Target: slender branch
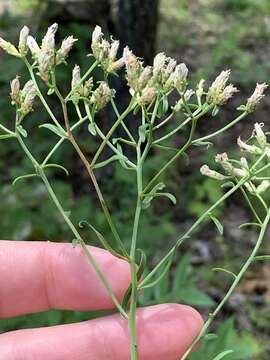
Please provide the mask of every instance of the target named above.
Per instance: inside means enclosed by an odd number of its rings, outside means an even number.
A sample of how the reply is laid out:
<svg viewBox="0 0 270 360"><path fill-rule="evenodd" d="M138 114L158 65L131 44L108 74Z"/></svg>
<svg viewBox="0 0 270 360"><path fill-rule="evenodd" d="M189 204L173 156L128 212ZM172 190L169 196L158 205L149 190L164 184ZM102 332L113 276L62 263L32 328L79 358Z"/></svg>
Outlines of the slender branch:
<svg viewBox="0 0 270 360"><path fill-rule="evenodd" d="M105 215L107 221L118 245L120 248L124 257L128 260L128 254L115 226L112 219L107 205L100 189L97 181L91 166L74 137L70 125L67 110L67 105L61 94L58 89L54 81L55 92L61 102L64 118L66 129L68 136L69 140L73 146L80 158L84 165L93 184L96 192L98 196L102 209Z"/></svg>
<svg viewBox="0 0 270 360"><path fill-rule="evenodd" d="M262 225L258 239L254 248L250 255L242 267L240 271L233 282L228 291L222 300L216 308L213 313L210 314L209 318L204 325L200 333L190 347L186 352L181 358L180 360L185 360L189 354L190 354L194 347L206 333L211 324L230 297L239 283L250 266L254 260L261 245L270 219L270 211L269 208L264 221Z"/></svg>

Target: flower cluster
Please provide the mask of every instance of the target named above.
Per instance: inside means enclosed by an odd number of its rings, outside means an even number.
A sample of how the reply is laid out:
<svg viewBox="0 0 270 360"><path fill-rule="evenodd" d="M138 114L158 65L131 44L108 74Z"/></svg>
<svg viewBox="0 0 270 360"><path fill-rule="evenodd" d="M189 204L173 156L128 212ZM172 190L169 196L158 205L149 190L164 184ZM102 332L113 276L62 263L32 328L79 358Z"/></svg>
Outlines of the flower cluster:
<svg viewBox="0 0 270 360"><path fill-rule="evenodd" d="M119 47L119 41L113 40L110 42L104 39L104 35L100 26L96 26L92 34L92 44L91 46L93 54L96 59L100 64L103 69L106 73L113 73L119 70L124 64L123 58L117 60L117 55Z"/></svg>
<svg viewBox="0 0 270 360"><path fill-rule="evenodd" d="M16 105L21 116L21 119L27 115L27 114L33 110L33 106L34 100L37 94L37 91L34 83L31 79L26 83L22 89L20 89L20 83L18 75L16 78L12 80L10 84L11 90L10 94L12 101L13 104Z"/></svg>
<svg viewBox="0 0 270 360"><path fill-rule="evenodd" d="M226 70L221 72L211 85L208 91L207 98L208 103L218 106L225 104L238 90L236 87L231 84L227 85L227 83L229 79L231 71L230 70Z"/></svg>
<svg viewBox="0 0 270 360"><path fill-rule="evenodd" d="M240 161L234 160L229 160L227 153L216 154L215 161L224 169L225 175L210 169L207 165L203 165L200 170L202 174L209 177L217 180L221 180L247 177L247 182L244 184L248 191L254 194L260 194L266 191L270 185L270 181L267 179L262 180L258 185L253 184L257 179L251 172L251 167L246 157L241 157ZM254 156L259 155L260 157L263 153L269 160L270 156L270 146L267 141L267 138L262 128L263 124L255 123L254 130L252 138L256 138L255 139L256 144L249 144L246 142L242 141L240 137L238 138L237 143L241 151Z"/></svg>

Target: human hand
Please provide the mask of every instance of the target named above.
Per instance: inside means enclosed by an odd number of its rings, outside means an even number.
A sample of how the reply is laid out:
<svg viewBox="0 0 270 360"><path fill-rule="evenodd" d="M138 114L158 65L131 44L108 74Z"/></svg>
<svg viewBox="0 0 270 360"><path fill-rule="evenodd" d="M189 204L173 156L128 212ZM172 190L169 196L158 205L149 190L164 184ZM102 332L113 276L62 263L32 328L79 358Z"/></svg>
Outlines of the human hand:
<svg viewBox="0 0 270 360"><path fill-rule="evenodd" d="M79 246L73 249L70 244L64 244L44 242L32 242L0 241L0 319L20 315L55 309L75 310L79 311L109 309L113 308L113 303L95 272L89 265ZM127 321L119 315L112 315L76 324L64 325L34 329L13 331L0 335L0 360L129 360L129 334ZM138 309L137 314L138 342L139 360L177 360L186 350L200 330L202 325L202 320L199 314L192 308L176 304L165 304ZM129 267L127 263L114 257L102 249L91 247L91 251L115 292L116 296L120 301L129 283Z"/></svg>

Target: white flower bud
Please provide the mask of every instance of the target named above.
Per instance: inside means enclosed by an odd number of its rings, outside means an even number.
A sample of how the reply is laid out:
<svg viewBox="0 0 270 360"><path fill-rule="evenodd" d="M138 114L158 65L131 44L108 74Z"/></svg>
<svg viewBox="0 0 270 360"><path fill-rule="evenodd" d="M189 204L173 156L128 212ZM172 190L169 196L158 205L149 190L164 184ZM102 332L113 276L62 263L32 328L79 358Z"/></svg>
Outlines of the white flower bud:
<svg viewBox="0 0 270 360"><path fill-rule="evenodd" d="M157 92L155 88L154 87L146 86L142 91L141 97L140 98L138 102L142 106L150 104L154 99L156 95Z"/></svg>
<svg viewBox="0 0 270 360"><path fill-rule="evenodd" d="M231 84L227 86L226 86L222 93L220 94L219 101L217 97L216 105L222 105L226 103L235 93L239 91L238 89Z"/></svg>
<svg viewBox="0 0 270 360"><path fill-rule="evenodd" d="M46 34L43 39L41 49L44 50L51 52L54 52L55 50L55 35L57 31L58 27L58 25L59 24L55 23L49 27Z"/></svg>
<svg viewBox="0 0 270 360"><path fill-rule="evenodd" d="M244 151L249 152L247 153L255 154L259 155L262 154L262 150L258 147L253 145L249 145L242 141L240 137L237 139L237 143L241 150Z"/></svg>
<svg viewBox="0 0 270 360"><path fill-rule="evenodd" d="M0 46L5 52L9 54L17 57L21 57L21 55L14 45L9 42L6 41L0 37Z"/></svg>
<svg viewBox="0 0 270 360"><path fill-rule="evenodd" d="M244 169L237 168L233 168L232 171L235 176L240 177L246 177L244 176L248 175L248 171Z"/></svg>
<svg viewBox="0 0 270 360"><path fill-rule="evenodd" d="M53 62L52 56L50 52L46 52L45 50L41 50L41 51L38 58L38 64L39 74L41 77L45 82L48 82L50 74L50 70L52 65L52 60Z"/></svg>
<svg viewBox="0 0 270 360"><path fill-rule="evenodd" d="M41 50L35 39L31 36L28 36L27 40L27 44L31 52L34 59L37 59L39 56Z"/></svg>
<svg viewBox="0 0 270 360"><path fill-rule="evenodd" d="M22 90L22 97L25 98L25 97L28 93L32 93L36 92L36 87L33 81L31 80L30 80L26 82Z"/></svg>
<svg viewBox="0 0 270 360"><path fill-rule="evenodd" d="M267 144L267 139L265 134L263 130L262 129L261 125L259 123L255 123L254 127L256 135L256 138L261 148L264 149Z"/></svg>
<svg viewBox="0 0 270 360"><path fill-rule="evenodd" d="M177 65L174 72L173 77L174 82L174 86L181 91L182 91L183 87L186 83L188 74L188 70L187 66L183 63Z"/></svg>
<svg viewBox="0 0 270 360"><path fill-rule="evenodd" d="M246 106L246 111L248 112L252 112L254 111L256 107L264 97L264 92L268 86L266 83L257 84L259 83L257 83L254 93L248 98Z"/></svg>
<svg viewBox="0 0 270 360"><path fill-rule="evenodd" d="M72 77L71 88L72 90L76 88L81 80L80 67L77 65L75 65L75 66L72 73Z"/></svg>
<svg viewBox="0 0 270 360"><path fill-rule="evenodd" d="M101 40L103 36L103 35L101 27L97 25L94 30L92 34L92 47L94 44L94 46L98 44Z"/></svg>
<svg viewBox="0 0 270 360"><path fill-rule="evenodd" d="M109 59L113 61L116 59L117 54L119 47L119 41L113 41L110 47L109 52Z"/></svg>
<svg viewBox="0 0 270 360"><path fill-rule="evenodd" d="M34 100L37 94L37 90L32 80L29 80L25 85L22 91L23 100L21 108L21 111L24 116L28 114L29 112L33 110L33 106Z"/></svg>
<svg viewBox="0 0 270 360"><path fill-rule="evenodd" d="M167 58L166 59L166 55L162 52L163 53L158 53L155 57L153 63L153 72L154 76L158 75L165 67Z"/></svg>
<svg viewBox="0 0 270 360"><path fill-rule="evenodd" d="M215 161L220 164L223 168L228 174L232 174L233 172L233 167L232 165L229 161L227 153L220 153L222 154L217 154L215 158Z"/></svg>
<svg viewBox="0 0 270 360"><path fill-rule="evenodd" d="M141 90L145 88L152 75L152 67L150 66L146 66L143 70L138 80L138 86L139 90Z"/></svg>
<svg viewBox="0 0 270 360"><path fill-rule="evenodd" d="M226 176L215 171L210 169L208 166L209 165L203 165L200 169L201 174L205 176L209 177L213 179L219 180L223 180L226 179Z"/></svg>
<svg viewBox="0 0 270 360"><path fill-rule="evenodd" d="M210 87L208 93L207 100L209 103L213 103L215 105L220 105L227 101L229 97L231 97L236 90L232 85L229 85L225 91L225 87L230 75L230 70L225 70L227 71L222 71L215 80Z"/></svg>
<svg viewBox="0 0 270 360"><path fill-rule="evenodd" d="M115 92L112 88L111 90L110 88L106 82L101 82L99 86L94 92L90 100L92 102L91 103L95 104L96 108L97 112L98 111L104 108L111 99L114 96Z"/></svg>
<svg viewBox="0 0 270 360"><path fill-rule="evenodd" d="M26 56L28 52L27 39L29 35L30 30L29 29L27 26L25 26L21 29L20 33L19 42L19 46L18 46L20 53L22 56Z"/></svg>
<svg viewBox="0 0 270 360"><path fill-rule="evenodd" d="M72 48L74 43L79 39L76 39L72 36L68 36L67 38L63 40L60 49L57 51L56 56L56 63L57 65L63 62L64 62Z"/></svg>
<svg viewBox="0 0 270 360"><path fill-rule="evenodd" d="M269 187L270 185L270 181L268 180L263 180L260 185L259 184L256 190L256 193L260 194L265 192Z"/></svg>
<svg viewBox="0 0 270 360"><path fill-rule="evenodd" d="M10 85L11 91L10 95L12 100L16 103L19 104L20 102L20 83L19 78L17 75L16 78L11 81Z"/></svg>

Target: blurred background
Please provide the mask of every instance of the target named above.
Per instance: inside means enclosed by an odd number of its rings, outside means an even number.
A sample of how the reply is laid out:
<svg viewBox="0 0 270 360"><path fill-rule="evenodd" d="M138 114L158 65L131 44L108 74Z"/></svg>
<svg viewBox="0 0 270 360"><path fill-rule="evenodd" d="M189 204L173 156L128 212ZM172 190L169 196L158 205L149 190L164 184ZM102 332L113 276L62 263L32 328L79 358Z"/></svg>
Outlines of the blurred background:
<svg viewBox="0 0 270 360"><path fill-rule="evenodd" d="M72 33L78 40L68 65L61 67L58 76L63 91L69 91L71 70L76 62L85 70L89 65L89 57L91 32L96 24L102 25L105 33L121 41L122 46L129 45L137 55L145 59L145 63L150 64L156 51L164 51L181 62L185 62L190 70L190 85L195 84L202 76L209 83L224 69L232 69L232 81L242 91L214 118L203 118L197 132L204 134L234 119L237 113L235 109L252 93L257 82L268 82L270 77L270 0L16 0L0 0L0 36L17 44L18 33L24 24L28 25L37 39L41 39L46 28L55 21L60 25L58 40ZM224 232L221 236L213 224L206 222L178 252L170 273L154 290L145 291L141 298L141 305L171 301L193 305L206 316L223 296L231 281L227 274L212 272L212 268L218 266L237 272L256 241L256 231L239 229L240 224L253 219L240 195L236 195L220 207L215 213L224 225ZM154 266L178 236L224 192L217 183L200 175L199 168L204 163L211 163L216 152L227 151L234 154L236 139L240 134L244 137L251 131L254 122L264 122L268 130L270 100L268 95L257 111L220 138L215 139L215 148L211 147L207 150L191 149L189 160L184 158L176 163L166 174L166 186L178 199L177 205L173 208L166 200L156 201L153 207L142 218L139 246L146 252L150 268ZM212 360L221 350L234 349L234 353L225 358L231 360L252 359L269 360L270 351L270 264L261 263L253 266L215 323L213 331L219 336L208 338L197 353L191 356L192 360ZM44 187L38 180L27 180L12 187L11 182L15 177L29 172L30 166L15 142L0 141L0 235L2 239L72 241L71 235L62 219L50 202ZM65 144L56 154L55 161L67 167L72 175L68 178L57 172L50 173L56 191L75 223L83 219L91 221L101 233L108 236L109 231L83 168L69 146ZM123 238L129 243L133 215L134 191L134 180L118 165L96 173ZM14 113L9 98L9 81L19 74L23 80L28 80L26 72L18 60L0 52L0 122L12 128ZM44 326L88 319L99 314L73 312L51 311L45 313L5 320L0 320L0 332L31 327ZM57 138L38 128L39 122L47 120L44 111L35 111L25 125L32 138L29 144L36 156L43 158ZM145 173L150 174L168 159L168 154L161 152L147 162ZM96 147L95 141L83 130L80 135L84 152L90 157ZM122 76L115 82L120 106L124 106L127 101ZM100 115L106 129L112 119L112 113L109 109ZM88 243L96 244L96 240L92 233L82 230L84 236ZM184 138L182 134L173 139L174 146L180 146ZM56 115L60 115L59 105L49 99ZM270 244L266 241L264 245L265 254L270 250Z"/></svg>

